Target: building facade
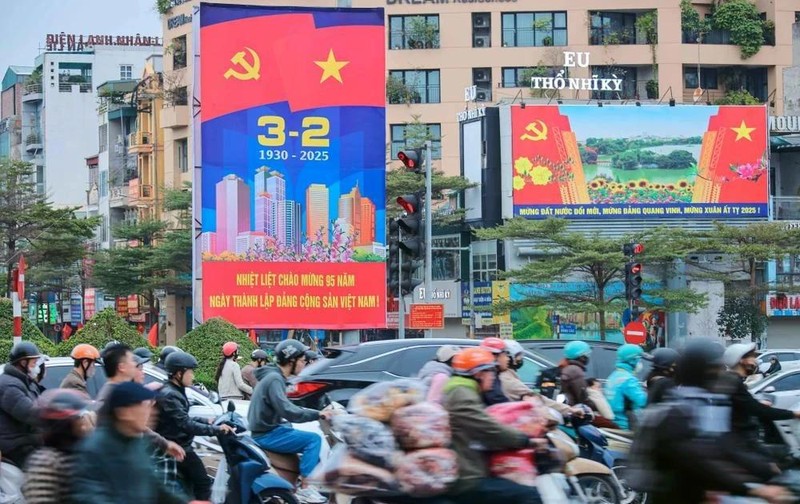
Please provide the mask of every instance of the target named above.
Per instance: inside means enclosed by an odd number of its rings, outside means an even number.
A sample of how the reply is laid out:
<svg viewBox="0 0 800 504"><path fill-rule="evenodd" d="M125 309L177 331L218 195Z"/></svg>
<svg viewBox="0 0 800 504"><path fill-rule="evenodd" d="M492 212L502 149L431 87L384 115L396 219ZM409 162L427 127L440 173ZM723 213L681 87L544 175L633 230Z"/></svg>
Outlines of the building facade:
<svg viewBox="0 0 800 504"><path fill-rule="evenodd" d="M32 67L12 66L7 69L0 88L0 158L7 157L18 160L22 158L22 97L29 78L34 69Z"/></svg>

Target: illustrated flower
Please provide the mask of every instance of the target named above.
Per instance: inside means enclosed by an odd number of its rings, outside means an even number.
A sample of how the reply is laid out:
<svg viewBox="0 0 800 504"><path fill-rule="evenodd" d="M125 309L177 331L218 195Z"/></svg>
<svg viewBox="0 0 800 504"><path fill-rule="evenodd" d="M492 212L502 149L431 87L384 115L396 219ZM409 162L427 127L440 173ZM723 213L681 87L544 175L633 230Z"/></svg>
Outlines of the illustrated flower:
<svg viewBox="0 0 800 504"><path fill-rule="evenodd" d="M515 161L514 165L515 169L520 176L524 176L529 174L533 166L531 162L528 158L524 157L520 157Z"/></svg>
<svg viewBox="0 0 800 504"><path fill-rule="evenodd" d="M538 165L530 169L530 176L532 181L534 185L545 185L549 183L552 177L552 173L550 169L544 166Z"/></svg>
<svg viewBox="0 0 800 504"><path fill-rule="evenodd" d="M685 180L680 180L678 183L678 187L685 189L688 187L689 187L689 183Z"/></svg>
<svg viewBox="0 0 800 504"><path fill-rule="evenodd" d="M590 183L590 187L594 189L597 189L599 186L598 182L595 180Z"/></svg>
<svg viewBox="0 0 800 504"><path fill-rule="evenodd" d="M644 188L648 187L649 183L646 179L642 179L638 181L638 185L640 188Z"/></svg>
<svg viewBox="0 0 800 504"><path fill-rule="evenodd" d="M628 187L632 189L637 187L637 183L634 181L629 181L627 185L628 185Z"/></svg>
<svg viewBox="0 0 800 504"><path fill-rule="evenodd" d="M525 185L525 181L522 177L517 175L513 177L513 189L516 190L521 190L523 189Z"/></svg>

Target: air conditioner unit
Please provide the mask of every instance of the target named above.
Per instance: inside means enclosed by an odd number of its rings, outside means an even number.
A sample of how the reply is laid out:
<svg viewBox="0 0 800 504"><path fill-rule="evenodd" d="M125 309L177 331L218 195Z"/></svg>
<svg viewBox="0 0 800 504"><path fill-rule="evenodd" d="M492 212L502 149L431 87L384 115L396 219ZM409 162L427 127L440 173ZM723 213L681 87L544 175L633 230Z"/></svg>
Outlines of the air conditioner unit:
<svg viewBox="0 0 800 504"><path fill-rule="evenodd" d="M489 26L490 20L488 15L482 14L484 15L476 15L473 20L473 26L477 28L484 28Z"/></svg>
<svg viewBox="0 0 800 504"><path fill-rule="evenodd" d="M488 47L490 47L490 40L489 36L475 36L473 42L473 46L477 48Z"/></svg>
<svg viewBox="0 0 800 504"><path fill-rule="evenodd" d="M474 73L474 78L475 82L489 82L491 79L489 70L482 69L480 70L474 70L473 75Z"/></svg>
<svg viewBox="0 0 800 504"><path fill-rule="evenodd" d="M476 95L476 101L488 101L489 99L489 93L486 91L478 91Z"/></svg>

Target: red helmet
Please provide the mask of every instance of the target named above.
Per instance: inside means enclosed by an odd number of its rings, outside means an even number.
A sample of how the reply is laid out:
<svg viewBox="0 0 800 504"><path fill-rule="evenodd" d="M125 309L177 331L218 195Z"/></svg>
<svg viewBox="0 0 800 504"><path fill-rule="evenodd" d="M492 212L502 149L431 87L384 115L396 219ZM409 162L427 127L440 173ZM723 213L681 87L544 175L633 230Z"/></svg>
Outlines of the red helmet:
<svg viewBox="0 0 800 504"><path fill-rule="evenodd" d="M234 355L234 354L238 352L238 343L230 341L224 344L222 348L222 352L225 357L230 357Z"/></svg>
<svg viewBox="0 0 800 504"><path fill-rule="evenodd" d="M506 345L505 341L499 338L495 337L488 337L481 342L480 347L484 348L488 350L494 354L499 354L508 351Z"/></svg>
<svg viewBox="0 0 800 504"><path fill-rule="evenodd" d="M495 359L491 352L485 348L477 347L470 347L460 351L453 357L452 366L456 374L472 376L482 371L496 369Z"/></svg>

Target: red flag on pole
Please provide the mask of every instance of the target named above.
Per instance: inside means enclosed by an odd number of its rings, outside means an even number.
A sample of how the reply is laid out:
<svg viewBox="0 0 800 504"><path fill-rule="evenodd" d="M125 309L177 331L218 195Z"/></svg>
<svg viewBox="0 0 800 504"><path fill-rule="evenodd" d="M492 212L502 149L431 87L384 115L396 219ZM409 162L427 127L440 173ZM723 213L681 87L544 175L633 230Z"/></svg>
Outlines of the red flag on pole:
<svg viewBox="0 0 800 504"><path fill-rule="evenodd" d="M257 344L257 338L256 333L254 329L250 329L249 332L249 339L255 344Z"/></svg>
<svg viewBox="0 0 800 504"><path fill-rule="evenodd" d="M64 324L64 326L62 330L62 335L63 341L67 341L71 336L73 332L73 330L70 324Z"/></svg>
<svg viewBox="0 0 800 504"><path fill-rule="evenodd" d="M148 340L151 346L155 347L158 346L158 324L154 324L150 329L148 335Z"/></svg>

